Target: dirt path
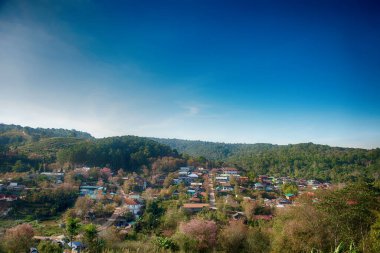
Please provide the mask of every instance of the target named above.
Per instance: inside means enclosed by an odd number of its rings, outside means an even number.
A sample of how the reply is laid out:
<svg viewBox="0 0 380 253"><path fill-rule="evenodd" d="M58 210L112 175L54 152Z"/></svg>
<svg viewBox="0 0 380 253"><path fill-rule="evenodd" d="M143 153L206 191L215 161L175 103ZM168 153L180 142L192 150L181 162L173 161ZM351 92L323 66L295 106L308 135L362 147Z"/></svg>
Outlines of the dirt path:
<svg viewBox="0 0 380 253"><path fill-rule="evenodd" d="M124 213L127 209L125 202L126 195L124 191L120 186L119 188L119 194L120 194L122 198L122 202L121 206L116 208L114 212L110 218L108 218L106 222L97 229L100 231L101 231L105 230L112 225L116 221L118 217Z"/></svg>
<svg viewBox="0 0 380 253"><path fill-rule="evenodd" d="M211 177L210 176L208 180L209 182L210 193L209 196L210 208L215 209L216 209L215 200L215 191L212 179L212 175L210 175Z"/></svg>

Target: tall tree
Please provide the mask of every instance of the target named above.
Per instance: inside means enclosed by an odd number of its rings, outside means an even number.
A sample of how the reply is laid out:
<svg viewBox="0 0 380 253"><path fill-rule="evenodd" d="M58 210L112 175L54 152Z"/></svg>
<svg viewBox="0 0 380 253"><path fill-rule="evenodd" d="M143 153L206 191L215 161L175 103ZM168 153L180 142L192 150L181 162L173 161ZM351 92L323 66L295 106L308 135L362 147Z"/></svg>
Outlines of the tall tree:
<svg viewBox="0 0 380 253"><path fill-rule="evenodd" d="M77 235L78 235L81 225L80 223L80 219L71 217L68 217L66 221L66 232L69 238L70 238L70 242L72 242L74 237Z"/></svg>
<svg viewBox="0 0 380 253"><path fill-rule="evenodd" d="M84 241L87 247L88 252L91 253L98 253L102 252L104 247L104 243L102 239L99 239L96 225L92 224L89 224L84 227Z"/></svg>

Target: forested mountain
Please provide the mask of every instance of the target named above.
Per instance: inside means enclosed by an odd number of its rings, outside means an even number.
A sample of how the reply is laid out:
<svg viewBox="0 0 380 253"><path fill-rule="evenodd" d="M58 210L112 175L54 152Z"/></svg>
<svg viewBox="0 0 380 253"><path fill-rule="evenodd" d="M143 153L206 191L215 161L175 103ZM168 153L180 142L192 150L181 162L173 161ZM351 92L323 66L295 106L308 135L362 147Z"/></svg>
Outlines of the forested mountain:
<svg viewBox="0 0 380 253"><path fill-rule="evenodd" d="M131 171L138 170L142 165L149 166L159 158L164 157L178 158L178 154L168 146L146 138L133 136L113 137L97 139L93 138L90 134L74 130L34 128L0 124L0 172L14 171L15 172L23 172L31 170L38 170L47 165L53 168L65 166L73 167L74 166L108 166L115 170L122 168Z"/></svg>
<svg viewBox="0 0 380 253"><path fill-rule="evenodd" d="M132 171L138 169L143 165L149 165L156 159L162 157L176 157L178 156L177 152L173 151L169 146L161 144L152 140L145 138L133 136L124 136L120 137L112 137L86 141L79 143L67 148L62 149L57 153L58 161L62 164L67 163L80 165L95 166L109 166L115 170L121 168Z"/></svg>
<svg viewBox="0 0 380 253"><path fill-rule="evenodd" d="M380 175L380 149L369 150L363 149L333 147L309 143L290 145L254 144L231 144L171 139L163 139L153 138L154 140L167 145L177 150L181 153L185 153L197 157L202 156L209 160L222 161L228 165L234 165L247 171L254 174L267 174L313 178L319 178L323 180L344 181L355 181L362 178L371 179L377 179Z"/></svg>
<svg viewBox="0 0 380 253"><path fill-rule="evenodd" d="M43 167L43 164L50 164L56 162L56 155L59 150L87 140L93 140L94 138L90 134L76 130L56 129L33 128L16 125L12 125L0 124L0 171L5 172L9 171L22 172L28 171L33 169L37 170Z"/></svg>
<svg viewBox="0 0 380 253"><path fill-rule="evenodd" d="M277 146L278 145L266 144L262 143L252 144L235 144L214 142L198 141L194 141L178 139L151 138L151 139L163 144L167 145L176 150L180 153L184 153L193 156L198 157L202 156L209 160L222 161L226 161L230 157L243 152L248 149L252 151L265 151Z"/></svg>
<svg viewBox="0 0 380 253"><path fill-rule="evenodd" d="M47 138L60 137L68 138L69 137L73 138L86 139L91 139L95 138L88 133L83 132L75 130L57 129L52 128L50 129L25 127L17 125L9 125L0 123L0 145L4 145L21 144L29 142L34 142L43 139Z"/></svg>

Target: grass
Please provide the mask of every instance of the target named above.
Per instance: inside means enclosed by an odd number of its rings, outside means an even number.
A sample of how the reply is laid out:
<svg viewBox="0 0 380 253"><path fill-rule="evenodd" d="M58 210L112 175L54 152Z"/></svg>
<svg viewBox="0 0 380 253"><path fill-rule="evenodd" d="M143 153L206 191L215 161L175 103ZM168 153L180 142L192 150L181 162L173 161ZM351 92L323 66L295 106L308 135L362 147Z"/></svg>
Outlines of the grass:
<svg viewBox="0 0 380 253"><path fill-rule="evenodd" d="M42 221L40 222L36 221L32 222L32 224L35 229L35 235L46 236L60 235L64 233L64 229L59 227L59 223L55 220L45 220L47 221Z"/></svg>

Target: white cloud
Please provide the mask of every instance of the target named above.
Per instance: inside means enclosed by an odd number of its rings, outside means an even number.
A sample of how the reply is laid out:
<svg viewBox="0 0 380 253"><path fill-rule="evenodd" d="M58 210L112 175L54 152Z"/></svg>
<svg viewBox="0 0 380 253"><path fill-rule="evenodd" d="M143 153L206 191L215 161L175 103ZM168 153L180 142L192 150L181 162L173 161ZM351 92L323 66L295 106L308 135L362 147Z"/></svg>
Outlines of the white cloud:
<svg viewBox="0 0 380 253"><path fill-rule="evenodd" d="M194 116L199 114L200 110L200 108L196 106L185 106L183 107L186 111L186 115L189 116Z"/></svg>

